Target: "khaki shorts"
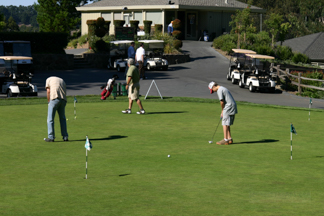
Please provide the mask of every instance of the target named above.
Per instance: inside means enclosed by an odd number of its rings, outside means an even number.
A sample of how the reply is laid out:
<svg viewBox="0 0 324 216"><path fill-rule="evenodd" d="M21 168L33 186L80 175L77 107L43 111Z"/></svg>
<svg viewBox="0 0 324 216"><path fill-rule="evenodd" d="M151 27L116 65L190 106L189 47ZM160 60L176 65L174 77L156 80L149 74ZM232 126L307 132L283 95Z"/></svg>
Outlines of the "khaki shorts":
<svg viewBox="0 0 324 216"><path fill-rule="evenodd" d="M130 86L129 84L128 93L128 98L131 98L131 100L135 100L139 99L139 93L140 85L138 84L131 84Z"/></svg>
<svg viewBox="0 0 324 216"><path fill-rule="evenodd" d="M233 125L235 119L235 115L228 115L230 116L226 116L224 117L223 115L222 124L223 125L224 125L228 126Z"/></svg>

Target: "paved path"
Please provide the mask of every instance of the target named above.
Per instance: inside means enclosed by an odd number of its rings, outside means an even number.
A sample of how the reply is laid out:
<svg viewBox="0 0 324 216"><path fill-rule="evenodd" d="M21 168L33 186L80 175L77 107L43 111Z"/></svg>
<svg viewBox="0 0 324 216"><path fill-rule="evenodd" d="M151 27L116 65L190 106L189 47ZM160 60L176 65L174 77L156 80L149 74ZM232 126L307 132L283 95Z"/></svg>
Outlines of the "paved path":
<svg viewBox="0 0 324 216"><path fill-rule="evenodd" d="M170 65L168 71L150 71L145 74L149 79L141 81L141 94L145 95L153 79L157 84L162 96L169 97L179 96L184 97L211 98L217 99L217 94L210 94L207 85L212 79L230 90L235 100L266 104L282 105L307 108L309 103L309 98L303 98L279 91L275 93L260 93L258 92L252 93L247 89L242 89L226 80L226 74L228 70L228 59L221 55L211 47L212 42L196 41L185 41L182 49L186 52L190 53L191 62L182 64ZM39 96L46 96L44 87L47 76L55 75L61 77L65 80L68 86L68 95L99 95L101 91L99 87L105 84L108 78L117 72L113 70L101 69L76 69L78 70L55 71L36 71L33 81L39 88ZM313 99L313 108L319 108L324 109L324 100ZM159 96L154 85L153 86L149 95ZM123 73L120 73L120 82L124 82Z"/></svg>

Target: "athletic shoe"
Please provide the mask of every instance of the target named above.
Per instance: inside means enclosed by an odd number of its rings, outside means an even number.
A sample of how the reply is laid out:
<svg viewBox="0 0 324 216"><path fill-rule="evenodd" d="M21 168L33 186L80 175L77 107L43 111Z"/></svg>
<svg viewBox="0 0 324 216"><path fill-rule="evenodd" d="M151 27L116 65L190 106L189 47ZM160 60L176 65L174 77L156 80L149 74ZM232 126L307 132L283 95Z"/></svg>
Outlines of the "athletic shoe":
<svg viewBox="0 0 324 216"><path fill-rule="evenodd" d="M143 109L141 109L141 110L136 113L138 114L145 114L145 110Z"/></svg>
<svg viewBox="0 0 324 216"><path fill-rule="evenodd" d="M233 139L231 139L227 141L229 142L227 143L232 144L233 143Z"/></svg>
<svg viewBox="0 0 324 216"><path fill-rule="evenodd" d="M229 142L224 140L225 139L222 140L217 142L216 144L221 145L229 145Z"/></svg>
<svg viewBox="0 0 324 216"><path fill-rule="evenodd" d="M69 141L68 138L69 137L65 137L64 136L63 141Z"/></svg>
<svg viewBox="0 0 324 216"><path fill-rule="evenodd" d="M122 113L127 114L131 114L131 109L125 109L127 110L123 110Z"/></svg>
<svg viewBox="0 0 324 216"><path fill-rule="evenodd" d="M44 141L49 142L54 142L54 139L44 138Z"/></svg>

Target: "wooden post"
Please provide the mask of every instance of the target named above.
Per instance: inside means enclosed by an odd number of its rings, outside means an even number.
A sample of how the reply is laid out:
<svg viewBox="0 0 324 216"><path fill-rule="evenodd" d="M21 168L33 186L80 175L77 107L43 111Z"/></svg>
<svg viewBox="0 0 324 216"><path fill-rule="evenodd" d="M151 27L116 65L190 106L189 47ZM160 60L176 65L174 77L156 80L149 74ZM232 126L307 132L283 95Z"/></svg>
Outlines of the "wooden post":
<svg viewBox="0 0 324 216"><path fill-rule="evenodd" d="M288 75L289 73L289 68L286 68L285 73L285 90L288 91L288 80L290 80Z"/></svg>
<svg viewBox="0 0 324 216"><path fill-rule="evenodd" d="M301 94L301 85L300 87L301 81L301 74L299 71L298 76L298 93Z"/></svg>

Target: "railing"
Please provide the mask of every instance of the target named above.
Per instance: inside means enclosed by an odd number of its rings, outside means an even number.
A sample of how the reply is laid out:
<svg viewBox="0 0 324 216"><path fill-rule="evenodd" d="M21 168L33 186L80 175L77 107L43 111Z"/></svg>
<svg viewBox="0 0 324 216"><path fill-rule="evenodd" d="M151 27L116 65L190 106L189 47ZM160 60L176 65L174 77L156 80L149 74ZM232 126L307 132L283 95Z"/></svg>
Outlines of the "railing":
<svg viewBox="0 0 324 216"><path fill-rule="evenodd" d="M271 64L270 68L272 71L276 70L278 72L276 73L273 72L273 76L274 75L276 75L277 79L277 84L280 84L280 79L284 79L287 87L288 81L288 79L291 84L298 86L298 93L301 94L302 90L301 91L301 87L315 89L319 90L324 91L324 88L322 87L313 86L309 85L302 84L301 81L304 80L312 81L323 82L324 84L324 80L308 78L304 77L301 76L302 72L298 72L298 76L290 74L290 72L288 68L285 70L281 70L279 65L273 66L275 65ZM290 79L289 78L293 78L298 79L298 82L293 81Z"/></svg>

